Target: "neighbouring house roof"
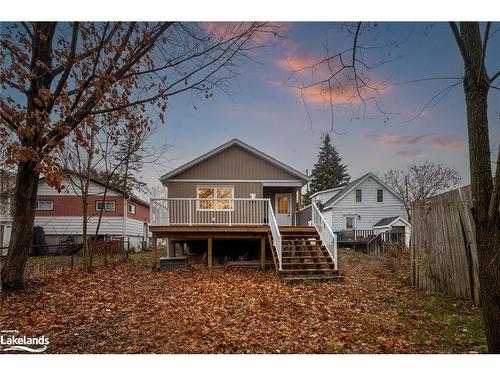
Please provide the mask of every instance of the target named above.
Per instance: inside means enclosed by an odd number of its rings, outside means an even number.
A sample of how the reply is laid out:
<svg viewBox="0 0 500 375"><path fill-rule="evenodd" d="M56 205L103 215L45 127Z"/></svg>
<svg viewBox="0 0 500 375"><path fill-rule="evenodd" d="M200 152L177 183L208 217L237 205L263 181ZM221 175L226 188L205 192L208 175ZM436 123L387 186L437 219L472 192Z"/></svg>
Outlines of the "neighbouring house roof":
<svg viewBox="0 0 500 375"><path fill-rule="evenodd" d="M323 204L325 208L333 205L343 198L347 194L358 186L367 179L371 177L372 178L402 201L402 198L389 186L381 180L375 175L370 172L352 181L344 186L345 187Z"/></svg>
<svg viewBox="0 0 500 375"><path fill-rule="evenodd" d="M403 221L406 225L410 226L409 222L407 220L400 216L396 216L392 217L389 217L383 218L373 225L373 228L380 227L386 227L391 225L395 222L399 220Z"/></svg>
<svg viewBox="0 0 500 375"><path fill-rule="evenodd" d="M143 200L135 195L131 194L129 194L119 189L108 186L108 190L114 191L131 200L143 205L147 207L149 207L149 203ZM106 187L106 184L99 180L92 177L88 179L92 182L95 183L104 187ZM75 175L79 174L73 171L67 170L64 172L68 174L70 173ZM40 182L44 180L45 180L45 178L40 176L39 181Z"/></svg>
<svg viewBox="0 0 500 375"><path fill-rule="evenodd" d="M326 193L336 191L334 190L339 190L343 189L346 185L343 185L333 188L320 191L318 191L312 194L311 197L312 198L318 195Z"/></svg>
<svg viewBox="0 0 500 375"><path fill-rule="evenodd" d="M172 178L186 170L218 154L231 147L236 145L249 152L284 170L304 182L308 182L309 177L295 169L255 148L235 138L228 142L208 152L169 172L160 177L161 182Z"/></svg>

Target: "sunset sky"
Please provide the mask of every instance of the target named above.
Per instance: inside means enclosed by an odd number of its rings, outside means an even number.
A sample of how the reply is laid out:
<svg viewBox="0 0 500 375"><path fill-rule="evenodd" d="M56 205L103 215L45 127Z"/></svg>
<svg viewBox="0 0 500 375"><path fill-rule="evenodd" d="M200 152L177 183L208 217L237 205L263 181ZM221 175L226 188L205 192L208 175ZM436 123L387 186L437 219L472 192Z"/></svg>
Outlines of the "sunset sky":
<svg viewBox="0 0 500 375"><path fill-rule="evenodd" d="M429 161L445 163L458 169L464 180L464 184L469 182L465 106L462 86L458 85L437 104L422 111L428 101L455 80L435 80L411 83L404 82L426 78L445 77L461 77L463 69L461 59L447 23L381 23L361 40L367 47L396 42L389 50L390 56L379 57L381 50L375 49L365 56L366 62L375 63L382 59L391 61L367 73L372 82L380 82L380 107L385 114L370 104L364 114L360 104L342 105L346 92L334 94L335 107L332 138L353 179L369 171L382 175L388 168L405 167L408 163ZM305 105L299 92L289 86L312 79L310 73L290 79L290 71L315 62L324 56L326 46L332 50L339 50L352 43L351 37L336 23L287 23L281 37L272 39L272 47L260 51L253 56L256 61L239 64L240 76L233 86L235 93L231 96L218 92L209 100L197 99L188 94L171 98L165 124L159 127L157 140L172 143L168 156L170 168L174 168L211 149L233 138L238 138L303 172L311 169L316 159L321 134L331 130L332 124L329 103L313 90L303 92ZM491 90L489 101L490 139L496 150L500 141L500 90ZM500 31L491 37L487 65L491 73L500 60ZM143 179L150 184L158 184L157 177L169 170L145 167ZM492 33L498 31L499 23L492 25ZM319 70L313 79L322 76Z"/></svg>

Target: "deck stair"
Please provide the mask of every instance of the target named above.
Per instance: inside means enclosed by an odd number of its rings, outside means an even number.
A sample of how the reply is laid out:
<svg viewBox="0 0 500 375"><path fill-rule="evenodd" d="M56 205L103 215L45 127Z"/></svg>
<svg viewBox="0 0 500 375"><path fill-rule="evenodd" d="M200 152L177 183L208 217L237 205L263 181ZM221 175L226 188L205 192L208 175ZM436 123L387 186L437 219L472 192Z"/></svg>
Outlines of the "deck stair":
<svg viewBox="0 0 500 375"><path fill-rule="evenodd" d="M322 242L318 233L314 227L280 227L280 231L282 236L282 269L278 271L279 277L283 280L289 283L296 283L306 281L341 281L343 278L335 268L334 262L327 249Z"/></svg>

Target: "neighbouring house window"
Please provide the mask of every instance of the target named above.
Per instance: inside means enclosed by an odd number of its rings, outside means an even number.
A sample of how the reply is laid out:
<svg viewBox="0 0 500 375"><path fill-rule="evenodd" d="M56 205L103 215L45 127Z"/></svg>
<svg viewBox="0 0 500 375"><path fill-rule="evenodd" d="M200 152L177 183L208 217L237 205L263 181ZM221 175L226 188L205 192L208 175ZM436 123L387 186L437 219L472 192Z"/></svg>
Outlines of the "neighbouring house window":
<svg viewBox="0 0 500 375"><path fill-rule="evenodd" d="M197 195L198 201L197 210L233 210L234 186L198 186L197 189Z"/></svg>
<svg viewBox="0 0 500 375"><path fill-rule="evenodd" d="M36 201L36 210L41 211L49 211L53 210L53 201Z"/></svg>
<svg viewBox="0 0 500 375"><path fill-rule="evenodd" d="M96 204L96 210L99 211L115 211L115 202L113 201L97 201Z"/></svg>
<svg viewBox="0 0 500 375"><path fill-rule="evenodd" d="M128 203L127 208L128 206L128 213L133 214L137 213L136 212L136 206L134 204Z"/></svg>
<svg viewBox="0 0 500 375"><path fill-rule="evenodd" d="M361 189L357 189L356 192L356 202L362 202L362 191Z"/></svg>
<svg viewBox="0 0 500 375"><path fill-rule="evenodd" d="M354 229L355 219L354 217L346 217L346 229L351 230L349 229Z"/></svg>
<svg viewBox="0 0 500 375"><path fill-rule="evenodd" d="M383 202L383 191L382 189L378 189L377 192L377 202Z"/></svg>

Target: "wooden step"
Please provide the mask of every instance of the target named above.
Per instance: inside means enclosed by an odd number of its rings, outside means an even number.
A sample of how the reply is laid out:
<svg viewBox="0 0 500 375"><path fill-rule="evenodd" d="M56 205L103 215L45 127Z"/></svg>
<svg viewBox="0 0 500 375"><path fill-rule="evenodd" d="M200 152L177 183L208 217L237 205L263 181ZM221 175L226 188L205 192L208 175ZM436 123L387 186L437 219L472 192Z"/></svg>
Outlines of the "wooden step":
<svg viewBox="0 0 500 375"><path fill-rule="evenodd" d="M291 268L296 267L308 267L327 266L331 266L334 264L325 261L321 262L292 262L288 261L290 262L283 262L283 265L289 265Z"/></svg>
<svg viewBox="0 0 500 375"><path fill-rule="evenodd" d="M329 257L323 256L289 256L281 258L284 262L285 260L289 261L293 260L298 261L302 261L306 260L311 261L317 261L315 262L322 261L326 261L333 260Z"/></svg>
<svg viewBox="0 0 500 375"><path fill-rule="evenodd" d="M326 249L324 250L319 249L317 250L283 250L282 253L283 256L293 256L291 257L298 256L306 256L310 255L329 257L329 253Z"/></svg>
<svg viewBox="0 0 500 375"><path fill-rule="evenodd" d="M280 274L286 275L287 274L302 274L317 273L334 274L338 274L339 272L340 271L331 268L325 269L306 268L308 269L286 269L280 270Z"/></svg>

